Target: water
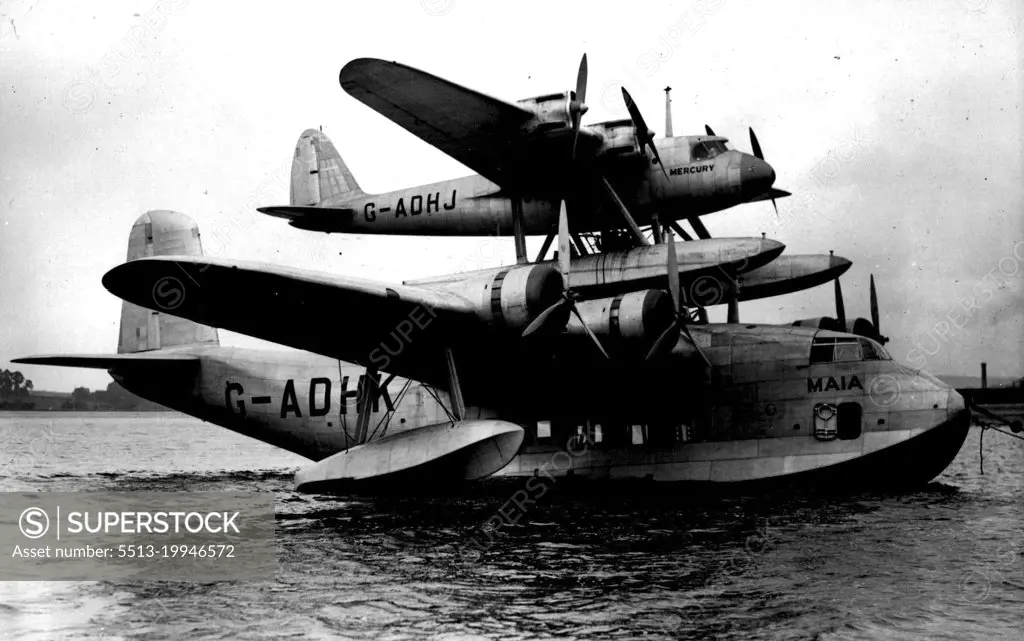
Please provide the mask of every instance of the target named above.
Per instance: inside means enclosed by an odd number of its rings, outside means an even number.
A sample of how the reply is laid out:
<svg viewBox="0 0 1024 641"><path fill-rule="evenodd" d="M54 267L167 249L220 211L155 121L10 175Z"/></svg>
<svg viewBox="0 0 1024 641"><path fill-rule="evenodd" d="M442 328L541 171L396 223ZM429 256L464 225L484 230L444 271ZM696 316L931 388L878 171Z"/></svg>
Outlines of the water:
<svg viewBox="0 0 1024 641"><path fill-rule="evenodd" d="M144 490L275 491L279 572L273 583L216 583L0 582L0 639L231 639L578 638L582 639L710 637L728 639L1024 639L1024 442L987 432L984 476L979 473L977 429L948 470L925 490L907 495L712 497L668 497L630 490L588 497L554 488L515 522L490 531L484 528L520 486L516 484L461 492L458 496L384 499L312 497L291 492L291 477L303 459L182 415L0 414L1 490Z"/></svg>

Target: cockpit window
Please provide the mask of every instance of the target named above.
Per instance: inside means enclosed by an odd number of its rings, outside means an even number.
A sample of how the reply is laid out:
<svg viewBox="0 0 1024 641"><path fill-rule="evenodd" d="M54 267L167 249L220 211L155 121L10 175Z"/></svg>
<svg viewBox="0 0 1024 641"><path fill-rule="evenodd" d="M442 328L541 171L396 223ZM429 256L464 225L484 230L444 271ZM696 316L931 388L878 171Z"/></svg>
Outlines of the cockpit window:
<svg viewBox="0 0 1024 641"><path fill-rule="evenodd" d="M810 363L846 362L862 360L862 353L857 339L844 337L816 337L812 340Z"/></svg>
<svg viewBox="0 0 1024 641"><path fill-rule="evenodd" d="M691 149L691 160L694 161L709 159L727 151L725 144L720 141L707 141L696 143Z"/></svg>
<svg viewBox="0 0 1024 641"><path fill-rule="evenodd" d="M862 338L860 341L865 360L882 360L879 354L870 341Z"/></svg>
<svg viewBox="0 0 1024 641"><path fill-rule="evenodd" d="M727 148L724 142L720 141L708 141L704 143L707 147L709 151L710 157L716 156L729 150Z"/></svg>
<svg viewBox="0 0 1024 641"><path fill-rule="evenodd" d="M865 338L860 338L860 342L864 355L864 360L891 360L891 358L887 351L878 343L872 340Z"/></svg>
<svg viewBox="0 0 1024 641"><path fill-rule="evenodd" d="M854 362L863 360L860 345L857 343L837 343L835 346L835 362Z"/></svg>
<svg viewBox="0 0 1024 641"><path fill-rule="evenodd" d="M849 362L865 360L891 360L890 355L878 342L865 338L821 336L813 339L811 348L810 363Z"/></svg>

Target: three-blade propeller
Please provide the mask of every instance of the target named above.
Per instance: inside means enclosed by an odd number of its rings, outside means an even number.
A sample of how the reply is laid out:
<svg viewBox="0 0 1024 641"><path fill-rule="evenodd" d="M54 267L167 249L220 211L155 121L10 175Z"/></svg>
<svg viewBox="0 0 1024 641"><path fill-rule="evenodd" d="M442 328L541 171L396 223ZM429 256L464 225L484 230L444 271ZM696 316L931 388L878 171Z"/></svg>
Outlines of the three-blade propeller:
<svg viewBox="0 0 1024 641"><path fill-rule="evenodd" d="M582 116L588 111L588 107L585 102L588 73L587 57L584 53L578 70L575 94L569 105L569 113L572 120L573 132L572 157L575 161L577 144L581 125Z"/></svg>
<svg viewBox="0 0 1024 641"><path fill-rule="evenodd" d="M557 268L563 279L563 291L561 300L553 304L539 314L527 327L523 333L524 339L537 332L550 335L558 332L564 329L568 323L570 314L575 315L587 335L605 359L609 358L607 353L596 336L589 327L577 309L575 293L571 289L570 243L566 204L564 200L560 202L558 259Z"/></svg>
<svg viewBox="0 0 1024 641"><path fill-rule="evenodd" d="M764 156L758 140L752 128L753 127L748 128L751 145L753 151L753 155L760 160L764 160ZM777 217L779 215L777 206L774 195L769 190L769 196Z"/></svg>
<svg viewBox="0 0 1024 641"><path fill-rule="evenodd" d="M760 160L764 160L764 156L760 145L755 133L752 128L748 128L752 151L754 156ZM778 218L778 210L774 195L769 192L769 196L776 214ZM705 124L705 130L708 136L713 136L717 135L709 125Z"/></svg>
<svg viewBox="0 0 1024 641"><path fill-rule="evenodd" d="M870 276L870 320L872 327L870 331L874 333L870 337L883 344L887 343L889 338L881 334L879 323L880 322L877 295L873 275ZM834 281L834 291L836 311L836 319L839 331L843 332L852 331L857 329L857 322L851 329L847 322L843 295L839 279L837 277Z"/></svg>
<svg viewBox="0 0 1024 641"><path fill-rule="evenodd" d="M626 89L622 86L622 94L628 111L633 122L638 145L642 153L648 148L651 150L652 155L662 170L667 180L668 177L667 170L665 169L654 141L654 132L648 128L637 106Z"/></svg>
<svg viewBox="0 0 1024 641"><path fill-rule="evenodd" d="M690 342L707 365L711 368L711 363L690 332L688 327L689 315L681 308L680 297L680 283L678 269L678 262L673 234L670 226L665 229L667 249L667 271L669 292L673 301L675 316L673 323L661 334L652 346L647 355L647 360L652 360L662 355L670 353L677 343L681 334Z"/></svg>

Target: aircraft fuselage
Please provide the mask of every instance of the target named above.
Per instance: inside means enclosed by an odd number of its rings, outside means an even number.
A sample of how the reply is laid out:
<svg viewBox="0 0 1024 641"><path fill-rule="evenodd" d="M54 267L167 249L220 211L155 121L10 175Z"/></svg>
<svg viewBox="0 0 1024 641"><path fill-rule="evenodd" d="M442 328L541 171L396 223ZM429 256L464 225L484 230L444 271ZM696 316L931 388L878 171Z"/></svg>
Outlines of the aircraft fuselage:
<svg viewBox="0 0 1024 641"><path fill-rule="evenodd" d="M651 160L637 154L625 154L607 161L610 181L638 224L650 224L652 215L657 212L662 222L701 215L734 206L767 192L774 180L774 173L764 161L731 149L708 159L693 161L690 156L689 140L703 137L679 137L657 141L666 172ZM474 175L378 194L347 195L321 202L319 207L352 209L354 214L344 225L346 232L370 234L410 234L443 236L513 234L512 201L509 194L481 176ZM541 235L550 233L556 225L559 211L559 195L522 194L524 234ZM622 227L621 215L605 204L596 188L584 191L584 200L575 206L594 215L573 216L572 227L574 232L599 231L607 226Z"/></svg>
<svg viewBox="0 0 1024 641"><path fill-rule="evenodd" d="M940 473L960 448L968 426L967 414L959 394L936 379L888 360L809 363L812 330L766 326L744 331L728 324L693 328L714 366L709 379L693 370L692 347L681 341L672 359L654 374L591 364L581 368L573 355L545 371L513 371L494 366L485 355L461 360L469 418L499 418L525 427L524 447L499 476L571 475L600 478L648 477L656 480L730 483L784 478L798 473L822 471L863 458L884 460L886 452L933 432L932 442L911 464L885 469L905 481L923 482ZM381 374L383 387L374 400L366 382L372 371L309 354L196 345L177 349L200 356L202 363L195 380L170 383L165 378L147 379L145 373L111 373L130 390L165 405L317 461L379 436L448 421L449 396L442 390Z"/></svg>

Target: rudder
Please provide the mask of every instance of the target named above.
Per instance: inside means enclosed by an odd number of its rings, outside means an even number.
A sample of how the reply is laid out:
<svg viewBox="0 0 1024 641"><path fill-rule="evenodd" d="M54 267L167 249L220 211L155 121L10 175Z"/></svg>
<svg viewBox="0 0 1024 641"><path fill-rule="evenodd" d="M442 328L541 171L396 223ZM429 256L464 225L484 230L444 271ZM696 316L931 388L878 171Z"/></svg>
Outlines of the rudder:
<svg viewBox="0 0 1024 641"><path fill-rule="evenodd" d="M352 174L329 138L320 131L309 129L302 133L296 145L292 166L291 177L290 204L294 206L317 206L334 197L348 194L359 195L363 193Z"/></svg>
<svg viewBox="0 0 1024 641"><path fill-rule="evenodd" d="M161 311L153 311L125 301L122 306L118 347L118 354L142 352L184 345L204 343L218 346L219 342L217 329L173 316L173 310L182 303L187 292L187 284L171 276L157 282L152 289L152 297ZM198 226L190 217L177 212L161 210L147 212L136 220L129 235L127 261L152 256L203 256ZM181 273L182 279L188 279L187 274Z"/></svg>

